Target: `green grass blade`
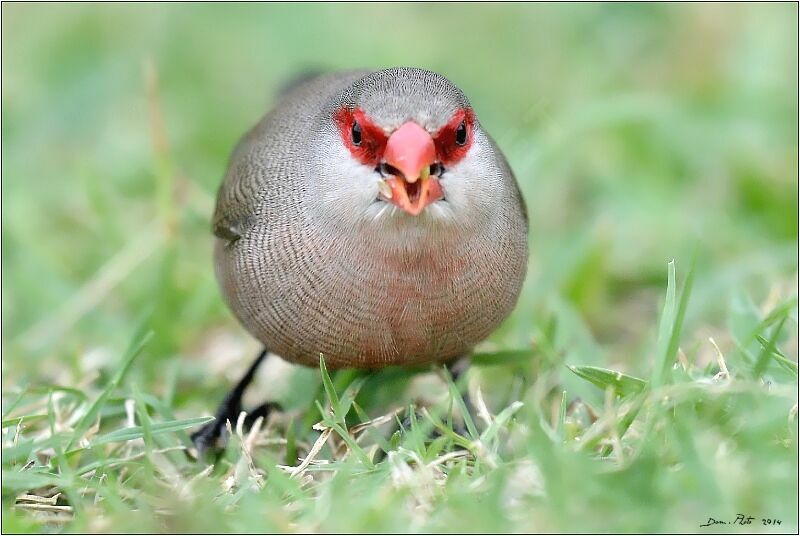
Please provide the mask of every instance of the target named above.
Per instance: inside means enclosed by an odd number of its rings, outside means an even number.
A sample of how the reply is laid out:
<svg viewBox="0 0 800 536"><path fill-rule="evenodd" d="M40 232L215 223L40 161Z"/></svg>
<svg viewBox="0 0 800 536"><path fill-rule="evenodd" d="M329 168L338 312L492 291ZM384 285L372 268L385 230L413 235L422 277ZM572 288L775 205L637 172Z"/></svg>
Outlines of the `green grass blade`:
<svg viewBox="0 0 800 536"><path fill-rule="evenodd" d="M773 348L771 354L772 358L776 360L783 368L791 373L796 377L798 376L798 363L789 359L777 348ZM756 338L764 349L770 345L769 341L760 334Z"/></svg>
<svg viewBox="0 0 800 536"><path fill-rule="evenodd" d="M665 374L668 370L669 365L668 354L669 342L674 325L674 314L676 298L675 267L675 260L668 262L668 279L666 297L660 321L656 349L656 359L652 374L652 386L656 387L662 384Z"/></svg>
<svg viewBox="0 0 800 536"><path fill-rule="evenodd" d="M187 419L158 423L154 423L149 426L149 436L152 437L156 435L175 432L199 426L211 421L214 417L196 417ZM146 431L144 426L135 426L120 429L98 437L91 441L90 446L94 447L108 443L128 441L145 437Z"/></svg>
<svg viewBox="0 0 800 536"><path fill-rule="evenodd" d="M355 378L345 390L339 402L340 406L339 410L341 413L341 418L344 419L348 414L355 399L367 378L366 376L361 376Z"/></svg>
<svg viewBox="0 0 800 536"><path fill-rule="evenodd" d="M666 355L663 363L666 368L665 372L669 370L676 357L680 342L680 338L690 295L693 287L697 261L697 251L693 255L688 273L682 289L675 318L673 324Z"/></svg>
<svg viewBox="0 0 800 536"><path fill-rule="evenodd" d="M766 370L769 362L775 351L777 341L781 333L784 324L788 315L788 313L780 319L772 332L772 334L766 345L763 346L761 351L752 370L752 375L755 379L761 377Z"/></svg>
<svg viewBox="0 0 800 536"><path fill-rule="evenodd" d="M146 329L146 321L142 323L135 333L131 343L119 367L114 375L100 394L91 405L76 426L73 433L64 450L70 450L74 445L86 432L95 420L106 401L113 391L118 385L128 370L135 359L154 335L153 331Z"/></svg>
<svg viewBox="0 0 800 536"><path fill-rule="evenodd" d="M610 387L619 396L623 397L641 392L647 387L647 381L640 378L609 369L591 366L575 366L567 365L567 368L578 376L588 381L599 388L604 391Z"/></svg>
<svg viewBox="0 0 800 536"><path fill-rule="evenodd" d="M502 428L523 406L523 402L516 401L501 411L494 419L491 425L481 434L480 438L482 442L487 443L491 442L497 435Z"/></svg>
<svg viewBox="0 0 800 536"><path fill-rule="evenodd" d="M633 398L633 403L628 411L616 424L616 429L618 437L622 438L628 430L635 420L644 404L645 399L645 395L640 395ZM606 445L601 452L601 457L607 457L612 453L613 449L610 445Z"/></svg>
<svg viewBox="0 0 800 536"><path fill-rule="evenodd" d="M2 469L2 489L10 491L23 491L53 485L59 485L63 483L63 478L57 474L30 470L10 470Z"/></svg>
<svg viewBox="0 0 800 536"><path fill-rule="evenodd" d="M536 357L537 353L530 348L525 350L509 350L505 351L477 353L472 355L470 359L473 366L504 366L514 364L529 363Z"/></svg>
<svg viewBox="0 0 800 536"><path fill-rule="evenodd" d="M7 419L3 420L1 426L3 429L23 423L23 422L27 424L39 420L48 418L48 414L31 414Z"/></svg>
<svg viewBox="0 0 800 536"><path fill-rule="evenodd" d="M286 447L284 457L284 464L288 466L293 466L297 461L297 449L294 418L289 420L286 429Z"/></svg>
<svg viewBox="0 0 800 536"><path fill-rule="evenodd" d="M425 411L425 415L428 421L443 435L451 440L459 446L474 453L474 446L471 440L463 437L454 431L451 426L449 426L442 421L439 417L432 412ZM427 430L421 426L420 430Z"/></svg>
<svg viewBox="0 0 800 536"><path fill-rule="evenodd" d="M465 425L472 439L480 437L471 414L466 405L460 391L453 381L452 377L446 367L443 367L443 372L447 382L450 395L453 401L458 407L463 417Z"/></svg>
<svg viewBox="0 0 800 536"><path fill-rule="evenodd" d="M676 356L680 341L680 337L690 294L692 289L697 259L697 253L695 252L679 299L676 305L676 289L675 264L672 260L668 266L668 283L666 299L659 328L657 351L657 357L653 372L652 383L653 388L659 387L668 381L670 374L670 368Z"/></svg>
<svg viewBox="0 0 800 536"><path fill-rule="evenodd" d="M375 466L366 453L355 441L353 437L349 433L340 423L336 422L332 423L332 427L348 446L351 451L359 458L361 462L371 470L375 468Z"/></svg>
<svg viewBox="0 0 800 536"><path fill-rule="evenodd" d="M340 402L334 386L326 366L324 356L320 353L319 365L323 384L329 402L332 410L336 418L340 418Z"/></svg>
<svg viewBox="0 0 800 536"><path fill-rule="evenodd" d="M13 401L7 404L3 404L2 413L2 418L5 419L16 407L23 398L27 392L27 388L22 388L16 397Z"/></svg>

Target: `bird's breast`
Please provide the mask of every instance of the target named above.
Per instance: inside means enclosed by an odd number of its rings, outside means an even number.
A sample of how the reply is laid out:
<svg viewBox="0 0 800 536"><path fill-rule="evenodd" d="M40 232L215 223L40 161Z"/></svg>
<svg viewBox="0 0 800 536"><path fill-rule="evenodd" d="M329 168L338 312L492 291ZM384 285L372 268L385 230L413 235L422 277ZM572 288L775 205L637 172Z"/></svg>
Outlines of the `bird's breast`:
<svg viewBox="0 0 800 536"><path fill-rule="evenodd" d="M479 240L474 237L455 237L451 240L423 240L400 247L391 247L380 237L327 237L306 232L302 237L275 236L241 251L239 265L249 267L233 277L220 274L229 303L245 326L271 350L288 360L314 366L323 353L329 366L365 368L444 361L460 356L490 334L514 306L525 272L526 248L508 237L492 240ZM231 263L218 260L218 270L223 273Z"/></svg>

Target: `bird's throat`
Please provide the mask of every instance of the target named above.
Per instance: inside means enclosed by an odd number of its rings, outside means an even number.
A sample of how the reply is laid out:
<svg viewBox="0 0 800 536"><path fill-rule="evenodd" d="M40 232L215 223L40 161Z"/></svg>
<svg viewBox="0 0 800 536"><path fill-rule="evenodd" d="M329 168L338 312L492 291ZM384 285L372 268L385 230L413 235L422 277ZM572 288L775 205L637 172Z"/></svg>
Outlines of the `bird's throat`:
<svg viewBox="0 0 800 536"><path fill-rule="evenodd" d="M393 176L385 180L390 188L389 192L381 192L381 196L384 200L393 204L412 216L419 216L427 206L443 198L443 191L440 183L437 178L428 176L410 182L401 177Z"/></svg>

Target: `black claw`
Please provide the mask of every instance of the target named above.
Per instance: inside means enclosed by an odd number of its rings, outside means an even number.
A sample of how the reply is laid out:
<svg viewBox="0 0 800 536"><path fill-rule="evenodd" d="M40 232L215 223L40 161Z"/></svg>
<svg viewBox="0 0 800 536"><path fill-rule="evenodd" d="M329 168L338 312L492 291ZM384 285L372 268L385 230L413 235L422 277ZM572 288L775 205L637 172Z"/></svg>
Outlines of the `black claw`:
<svg viewBox="0 0 800 536"><path fill-rule="evenodd" d="M214 419L192 434L191 439L198 453L198 458L202 459L210 452L218 452L222 450L227 442L227 429L225 424L229 421L235 425L242 410L242 398L245 390L252 381L256 371L267 355L266 348L259 355L236 385L226 396L217 408ZM266 419L272 409L281 409L279 405L274 403L264 403L245 415L244 427L249 429L260 416Z"/></svg>
<svg viewBox="0 0 800 536"><path fill-rule="evenodd" d="M256 420L260 418L266 418L270 412L272 405L269 403L263 403L247 413L245 417L244 423L245 427L252 427Z"/></svg>
<svg viewBox="0 0 800 536"><path fill-rule="evenodd" d="M247 412L244 422L245 429L251 428L256 421L260 418L266 419L273 410L282 411L283 409L278 403L272 402L267 402L258 406L251 411Z"/></svg>
<svg viewBox="0 0 800 536"><path fill-rule="evenodd" d="M198 459L204 459L207 453L214 452L221 450L221 445L225 443L227 438L222 435L227 435L225 425L226 421L216 418L205 425L190 436L198 454Z"/></svg>
<svg viewBox="0 0 800 536"><path fill-rule="evenodd" d="M407 413L405 417L400 424L401 428L404 432L410 430L412 425L411 413ZM424 418L422 414L415 410L413 412L414 420L419 422Z"/></svg>

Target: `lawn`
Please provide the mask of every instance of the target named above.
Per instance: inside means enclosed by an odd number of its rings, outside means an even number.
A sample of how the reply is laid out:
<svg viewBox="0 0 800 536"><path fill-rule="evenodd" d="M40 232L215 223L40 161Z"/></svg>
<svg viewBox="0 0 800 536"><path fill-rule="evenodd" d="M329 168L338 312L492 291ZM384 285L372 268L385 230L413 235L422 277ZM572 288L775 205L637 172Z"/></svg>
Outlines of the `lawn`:
<svg viewBox="0 0 800 536"><path fill-rule="evenodd" d="M798 92L796 4L269 4L2 4L2 532L798 532ZM217 460L195 460L189 439L260 349L225 308L212 272L210 216L228 156L238 138L268 109L286 80L308 68L382 67L409 64L442 72L462 88L515 170L530 213L530 260L526 283L514 314L475 351L473 368L456 385L442 369L389 369L373 374L294 367L272 359L248 394L248 404L275 399L285 408L248 432L234 425L228 450ZM462 393L468 392L477 409L461 423Z"/></svg>

